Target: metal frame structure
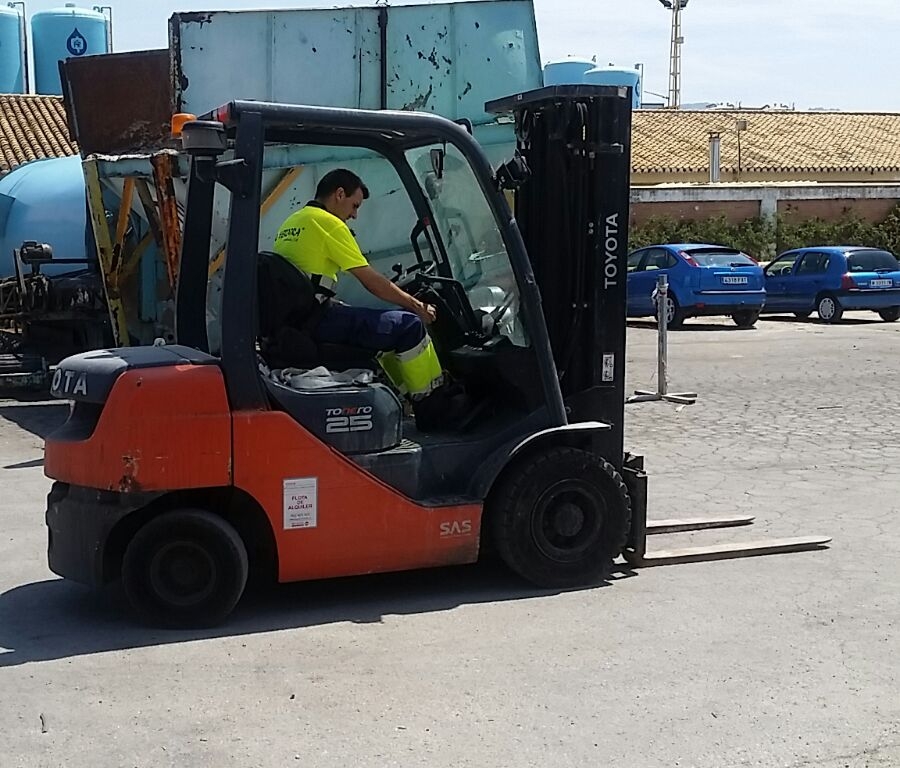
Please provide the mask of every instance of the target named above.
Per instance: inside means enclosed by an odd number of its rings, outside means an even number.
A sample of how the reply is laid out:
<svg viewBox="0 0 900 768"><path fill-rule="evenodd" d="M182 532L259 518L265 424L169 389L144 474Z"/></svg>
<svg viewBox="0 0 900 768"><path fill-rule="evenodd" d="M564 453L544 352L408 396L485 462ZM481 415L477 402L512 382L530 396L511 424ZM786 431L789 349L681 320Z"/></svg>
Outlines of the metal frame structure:
<svg viewBox="0 0 900 768"><path fill-rule="evenodd" d="M490 186L494 173L478 143L463 127L444 119L423 113L337 109L237 101L205 117L221 121L234 136L235 175L228 251L244 256L234 257L223 289L222 310L223 368L233 401L241 407L258 407L266 401L256 371L253 305L246 297L255 295L255 257L259 236L259 213L262 206L260 181L265 143L296 143L366 147L391 160L404 150L442 140L455 146L469 163L485 194L507 247L512 268L520 288L523 314L529 331L550 420L548 426L563 426L568 422L541 306L540 295L522 237L503 200ZM177 301L178 340L193 339L201 341L200 349L207 349L205 319L201 325L195 306L204 304L198 291L205 293L208 265L197 266L201 260L183 261ZM192 195L201 184L205 201L200 207L199 219L204 225L212 204L211 182L191 177ZM189 239L190 221L185 223L185 250L199 248L202 244ZM205 225L197 228L198 234L206 231ZM398 163L398 170L403 178L403 167Z"/></svg>

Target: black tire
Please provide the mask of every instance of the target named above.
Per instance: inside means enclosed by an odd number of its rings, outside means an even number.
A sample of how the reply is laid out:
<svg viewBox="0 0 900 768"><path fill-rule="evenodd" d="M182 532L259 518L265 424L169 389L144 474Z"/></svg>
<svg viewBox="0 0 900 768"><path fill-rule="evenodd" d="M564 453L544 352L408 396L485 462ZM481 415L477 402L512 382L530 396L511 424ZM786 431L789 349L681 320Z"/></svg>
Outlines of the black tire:
<svg viewBox="0 0 900 768"><path fill-rule="evenodd" d="M801 311L793 313L796 318L802 320L807 320L812 315L811 311Z"/></svg>
<svg viewBox="0 0 900 768"><path fill-rule="evenodd" d="M830 324L838 323L841 319L843 313L843 309L838 299L833 294L824 294L817 299L816 308L819 318L822 322Z"/></svg>
<svg viewBox="0 0 900 768"><path fill-rule="evenodd" d="M488 500L487 513L497 550L509 568L528 581L542 588L565 588L597 583L608 573L613 561L622 552L630 526L631 512L630 498L622 478L610 464L598 456L574 448L554 447L527 457L514 466Z"/></svg>
<svg viewBox="0 0 900 768"><path fill-rule="evenodd" d="M670 290L667 295L667 318L668 316L667 328L671 330L678 329L682 327L686 318L686 314L679 304L673 293Z"/></svg>
<svg viewBox="0 0 900 768"><path fill-rule="evenodd" d="M139 617L148 624L171 628L196 628L213 626L223 621L231 612L243 593L248 577L248 559L245 545L237 531L225 520L206 511L195 509L182 509L164 513L152 519L137 532L125 550L122 568L122 582L127 596Z"/></svg>
<svg viewBox="0 0 900 768"><path fill-rule="evenodd" d="M880 318L885 322L894 322L900 319L900 307L890 307L878 311Z"/></svg>
<svg viewBox="0 0 900 768"><path fill-rule="evenodd" d="M732 316L734 323L741 328L750 328L754 326L758 320L760 315L760 310L742 310L744 311L735 312Z"/></svg>

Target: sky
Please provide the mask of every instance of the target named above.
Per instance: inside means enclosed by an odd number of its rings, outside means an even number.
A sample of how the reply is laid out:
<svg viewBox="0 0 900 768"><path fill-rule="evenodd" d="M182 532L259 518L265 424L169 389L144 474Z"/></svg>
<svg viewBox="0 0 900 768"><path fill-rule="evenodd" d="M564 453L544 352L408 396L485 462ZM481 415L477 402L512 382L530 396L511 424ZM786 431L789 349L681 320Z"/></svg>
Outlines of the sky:
<svg viewBox="0 0 900 768"><path fill-rule="evenodd" d="M682 102L726 102L748 106L787 104L798 109L833 108L851 111L900 112L900 0L691 0L682 15ZM668 89L668 65L671 16L657 0L534 0L542 61L569 55L596 56L598 63L622 66L644 65L644 100L663 101ZM114 45L117 51L167 47L167 19L175 11L271 8L332 7L336 5L371 5L375 3L348 3L295 0L185 0L103 0L115 8ZM28 0L29 13L62 5L61 0ZM87 8L95 2L77 2Z"/></svg>

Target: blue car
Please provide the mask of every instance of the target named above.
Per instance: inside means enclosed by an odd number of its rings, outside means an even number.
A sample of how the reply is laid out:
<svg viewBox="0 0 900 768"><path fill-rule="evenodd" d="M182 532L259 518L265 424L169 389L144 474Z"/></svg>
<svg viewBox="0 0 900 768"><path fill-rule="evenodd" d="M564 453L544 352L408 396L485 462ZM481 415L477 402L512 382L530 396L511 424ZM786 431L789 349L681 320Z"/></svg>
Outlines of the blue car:
<svg viewBox="0 0 900 768"><path fill-rule="evenodd" d="M765 283L767 294L765 312L790 312L803 319L809 317L814 310L824 323L837 323L845 310L871 310L877 312L884 321L893 322L900 318L900 265L894 255L884 250L854 246L800 248L782 253L765 268Z"/></svg>
<svg viewBox="0 0 900 768"><path fill-rule="evenodd" d="M762 268L749 256L738 250L719 245L701 244L670 244L649 246L632 252L628 258L627 292L627 317L657 316L653 293L660 273L668 276L669 289L666 310L667 326L672 329L681 326L686 318L696 316L730 316L739 327L753 327L766 301L766 295Z"/></svg>

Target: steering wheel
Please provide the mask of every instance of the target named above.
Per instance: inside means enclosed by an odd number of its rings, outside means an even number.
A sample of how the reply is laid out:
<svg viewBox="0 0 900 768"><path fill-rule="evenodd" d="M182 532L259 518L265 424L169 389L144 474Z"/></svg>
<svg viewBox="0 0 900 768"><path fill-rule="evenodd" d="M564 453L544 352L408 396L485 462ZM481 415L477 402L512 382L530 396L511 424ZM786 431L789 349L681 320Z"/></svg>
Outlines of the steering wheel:
<svg viewBox="0 0 900 768"><path fill-rule="evenodd" d="M395 274L390 280L400 288L405 288L413 282L419 274L426 276L433 274L435 271L436 265L433 260L418 261L405 269L400 263L395 264L392 268Z"/></svg>

